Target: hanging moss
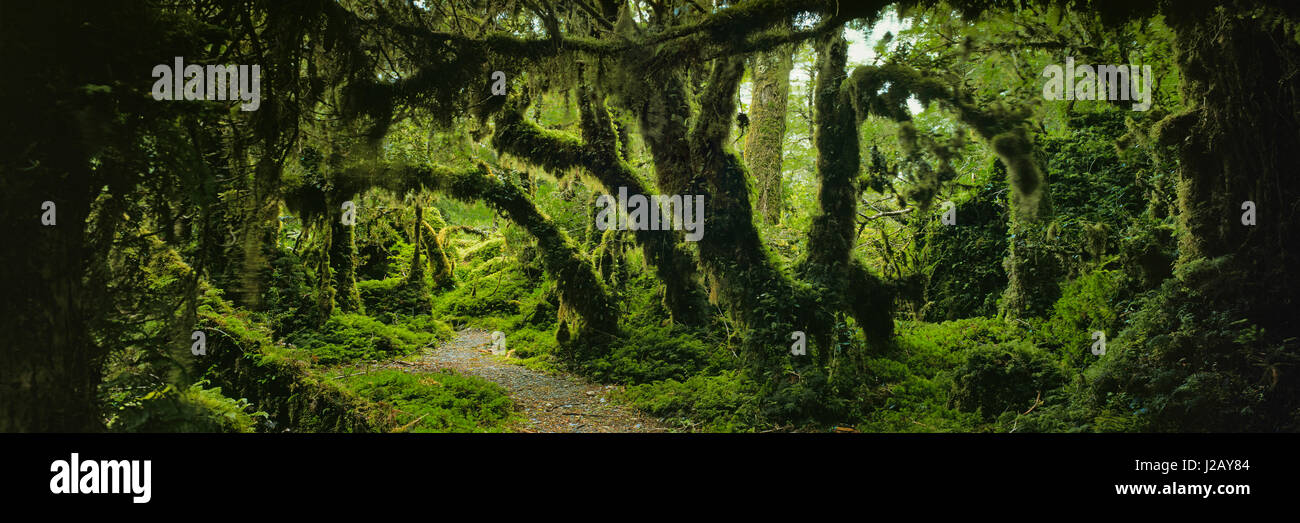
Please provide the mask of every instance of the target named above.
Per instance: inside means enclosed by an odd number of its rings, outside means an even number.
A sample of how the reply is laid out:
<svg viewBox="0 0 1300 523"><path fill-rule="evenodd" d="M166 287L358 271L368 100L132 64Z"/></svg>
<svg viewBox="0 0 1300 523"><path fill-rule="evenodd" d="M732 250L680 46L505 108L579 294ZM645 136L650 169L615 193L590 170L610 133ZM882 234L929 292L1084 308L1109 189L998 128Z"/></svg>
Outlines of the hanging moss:
<svg viewBox="0 0 1300 523"><path fill-rule="evenodd" d="M954 81L934 72L926 72L900 63L891 63L880 66L861 66L854 70L847 88L859 120L871 114L887 117L898 122L907 122L912 119L906 101L914 95L924 106L936 101L943 103L954 111L960 120L978 133L990 146L1007 167L1008 181L1019 197L1016 201L1024 216L1035 220L1040 210L1041 193L1046 185L1030 136L1031 131L1027 118L1030 113L1027 107L1013 108L1001 103L995 103L985 107L978 106L970 95L946 83ZM916 149L914 143L904 149Z"/></svg>
<svg viewBox="0 0 1300 523"><path fill-rule="evenodd" d="M546 130L523 118L519 106L510 107L497 117L494 144L504 152L523 158L552 172L564 172L580 166L602 186L607 195L616 195L620 188L626 188L629 194L650 194L632 169L619 157L617 135L605 105L591 89L584 87L579 90L578 100L584 136L581 140L565 133ZM644 251L657 276L665 286L665 303L675 321L686 324L698 324L704 321L707 311L703 291L696 282L695 263L690 254L679 246L681 234L675 231L633 230L634 239Z"/></svg>
<svg viewBox="0 0 1300 523"><path fill-rule="evenodd" d="M845 66L847 59L847 43L841 35L835 35L824 42L818 57L815 136L818 153L819 211L813 218L808 235L807 255L795 266L800 278L812 284L816 293L821 295L830 309L850 310L874 346L884 346L892 333L891 305L892 297L888 289L853 256L858 193L859 154L858 121L851 102L852 94L845 82ZM835 321L826 317L810 325L811 335L825 350L818 354L823 366L830 364L831 330Z"/></svg>
<svg viewBox="0 0 1300 523"><path fill-rule="evenodd" d="M590 262L582 256L568 236L543 215L519 188L507 182L480 163L475 169L455 170L439 166L376 166L368 171L371 178L391 190L404 191L419 187L443 193L466 202L482 201L492 208L503 213L537 240L543 264L556 281L560 301L559 316L570 324L575 352L569 356L585 359L606 348L607 340L619 334L617 309ZM351 176L367 176L360 170L353 170Z"/></svg>

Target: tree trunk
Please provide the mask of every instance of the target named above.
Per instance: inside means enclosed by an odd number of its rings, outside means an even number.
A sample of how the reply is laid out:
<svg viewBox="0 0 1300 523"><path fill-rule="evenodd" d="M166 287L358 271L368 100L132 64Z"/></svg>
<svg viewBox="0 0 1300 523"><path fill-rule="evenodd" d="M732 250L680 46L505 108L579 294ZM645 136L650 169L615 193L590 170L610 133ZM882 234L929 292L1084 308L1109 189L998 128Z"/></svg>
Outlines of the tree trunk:
<svg viewBox="0 0 1300 523"><path fill-rule="evenodd" d="M453 287L455 283L452 264L445 251L443 244L445 240L444 234L437 232L429 223L425 222L422 225L427 236L424 240L434 288L439 289L445 289Z"/></svg>
<svg viewBox="0 0 1300 523"><path fill-rule="evenodd" d="M1179 156L1178 206L1181 231L1175 277L1165 281L1158 293L1145 303L1126 332L1110 379L1098 385L1099 390L1124 392L1149 409L1143 430L1293 432L1300 429L1300 383L1295 368L1300 359L1298 292L1294 269L1300 232L1295 218L1300 207L1300 179L1292 172L1300 162L1300 63L1300 16L1280 9L1255 6L1185 10L1169 17L1187 109L1155 124L1157 141ZM1254 203L1253 225L1245 217L1247 202Z"/></svg>
<svg viewBox="0 0 1300 523"><path fill-rule="evenodd" d="M5 251L1 281L9 305L2 319L6 338L0 353L0 432L92 432L104 429L95 401L104 351L89 337L87 320L94 312L87 309L94 301L84 281L87 265L97 262L86 247L86 221L89 210L86 189L89 179L75 154L52 142L59 150L45 156L52 164L15 180L5 175L4 194L40 195L0 207L0 217L9 246ZM41 225L41 203L46 199L56 203L56 226Z"/></svg>
<svg viewBox="0 0 1300 523"><path fill-rule="evenodd" d="M423 241L422 236L424 231L422 226L423 220L423 206L417 199L415 213L415 217L413 237L413 251L407 278L408 282L414 283L422 286L424 281L425 267L421 257L423 248Z"/></svg>
<svg viewBox="0 0 1300 523"><path fill-rule="evenodd" d="M782 177L783 142L786 129L786 117L789 88L789 76L793 67L792 48L782 47L770 52L760 53L755 59L753 88L751 102L750 123L745 145L745 160L751 174L755 177L757 193L756 210L767 224L779 223L783 206Z"/></svg>
<svg viewBox="0 0 1300 523"><path fill-rule="evenodd" d="M582 167L599 183L607 194L616 195L620 187L626 187L629 194L649 194L636 174L618 155L619 139L603 100L590 88L582 87L578 96L583 136L582 142L562 133L545 130L524 119L519 108L509 107L497 117L494 144L503 151L526 159L532 163L554 170ZM680 246L681 234L675 231L636 230L631 233L644 252L657 277L665 285L664 302L674 321L688 325L698 325L707 320L708 309L703 290L697 280L696 264L689 252Z"/></svg>
<svg viewBox="0 0 1300 523"><path fill-rule="evenodd" d="M1010 213L1008 229L1010 235L1008 255L1002 262L1007 275L1007 285L999 302L999 313L1008 318L1035 318L1047 316L1060 296L1059 281L1062 275L1061 261L1045 246L1050 240L1046 237L1052 213L1049 191L1045 179L1036 203L1036 212L1032 213L1024 211L1023 197L1017 190L1010 191Z"/></svg>
<svg viewBox="0 0 1300 523"><path fill-rule="evenodd" d="M354 232L355 226L343 224L341 218L336 216L330 221L330 265L332 269L337 307L343 312L361 312L363 308L360 296L356 284L356 253ZM342 201L335 201L331 204L331 208L341 208Z"/></svg>
<svg viewBox="0 0 1300 523"><path fill-rule="evenodd" d="M356 172L352 175L365 177L400 194L419 187L444 193L462 201L473 202L481 200L491 208L500 211L513 222L519 225L537 240L544 267L556 281L560 302L559 316L571 334L570 339L582 352L573 355L581 359L589 358L606 349L610 339L618 334L618 310L591 263L583 256L569 237L541 212L531 200L517 187L493 174L481 163L477 168L458 171L437 166L431 167L415 166L381 167L368 172Z"/></svg>
<svg viewBox="0 0 1300 523"><path fill-rule="evenodd" d="M834 312L847 309L854 317L871 345L883 346L893 333L891 310L892 296L885 285L853 256L859 187L857 181L860 168L859 118L854 108L851 89L846 89L847 42L838 32L826 42L818 54L814 128L817 151L818 197L819 212L812 218L806 256L795 268L800 278L816 286L816 293L824 297L827 307L819 311L816 320L809 322L809 337L817 341L819 362L825 367L830 364L831 330L835 323Z"/></svg>

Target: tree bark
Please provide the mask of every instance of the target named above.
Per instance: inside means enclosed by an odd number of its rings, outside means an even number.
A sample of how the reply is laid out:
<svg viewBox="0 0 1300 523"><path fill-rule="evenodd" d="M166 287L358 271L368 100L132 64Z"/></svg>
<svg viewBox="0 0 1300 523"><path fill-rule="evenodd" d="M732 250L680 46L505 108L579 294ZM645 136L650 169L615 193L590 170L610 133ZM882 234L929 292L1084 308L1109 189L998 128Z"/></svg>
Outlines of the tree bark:
<svg viewBox="0 0 1300 523"><path fill-rule="evenodd" d="M363 308L359 292L356 283L356 255L354 225L343 224L341 218L337 216L330 220L330 233L332 237L330 244L330 265L332 269L335 292L335 299L338 309L344 312L361 312ZM331 207L338 208L342 205L342 201L334 201Z"/></svg>
<svg viewBox="0 0 1300 523"><path fill-rule="evenodd" d="M482 201L490 207L503 213L537 240L544 267L556 281L560 302L559 318L567 324L573 345L581 351L573 355L580 359L587 359L608 348L608 341L618 335L618 310L590 261L582 255L573 241L538 209L519 188L500 179L482 163L476 169L454 170L438 166L378 166L365 172L355 171L350 176L367 178L376 184L400 193L419 188L437 191L467 202Z"/></svg>
<svg viewBox="0 0 1300 523"><path fill-rule="evenodd" d="M504 152L523 158L531 163L553 170L583 167L600 185L604 192L612 196L617 194L620 187L626 187L629 194L649 194L634 171L619 156L617 135L604 102L589 88L583 87L578 96L583 136L583 140L558 132L545 130L524 119L519 107L508 107L498 116L494 144ZM643 250L657 277L665 286L664 301L674 321L688 325L698 325L707 320L708 310L703 290L697 280L696 262L679 244L681 233L676 231L633 230L633 238Z"/></svg>
<svg viewBox="0 0 1300 523"><path fill-rule="evenodd" d="M755 178L757 192L756 211L767 224L779 224L783 207L782 178L783 142L786 129L786 116L789 91L789 76L793 66L792 48L782 47L769 52L759 53L754 60L753 74L754 78L751 99L750 123L745 145L745 163Z"/></svg>

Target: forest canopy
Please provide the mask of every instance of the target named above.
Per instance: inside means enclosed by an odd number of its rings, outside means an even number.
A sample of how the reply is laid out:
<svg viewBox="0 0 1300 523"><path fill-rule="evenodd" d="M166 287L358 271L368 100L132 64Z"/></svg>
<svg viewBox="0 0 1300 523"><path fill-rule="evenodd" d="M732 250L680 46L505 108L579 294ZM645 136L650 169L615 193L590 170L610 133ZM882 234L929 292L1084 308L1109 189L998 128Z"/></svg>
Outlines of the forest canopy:
<svg viewBox="0 0 1300 523"><path fill-rule="evenodd" d="M433 361L460 349L509 372L595 385L639 420L617 430L942 432L1295 431L1300 428L1295 252L1300 190L1291 167L1300 163L1300 8L1287 1L1199 1L445 0L198 0L47 3L0 7L0 58L9 71L0 88L7 105L0 158L5 303L0 370L0 432L537 431L516 383Z"/></svg>

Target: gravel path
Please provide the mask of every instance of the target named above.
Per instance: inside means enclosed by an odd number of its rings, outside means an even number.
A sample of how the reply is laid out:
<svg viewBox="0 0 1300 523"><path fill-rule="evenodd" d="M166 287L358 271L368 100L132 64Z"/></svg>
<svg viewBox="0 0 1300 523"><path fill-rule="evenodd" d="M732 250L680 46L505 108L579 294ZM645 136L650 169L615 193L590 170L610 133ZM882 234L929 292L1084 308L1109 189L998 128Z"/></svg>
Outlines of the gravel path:
<svg viewBox="0 0 1300 523"><path fill-rule="evenodd" d="M457 333L456 339L438 348L427 349L409 363L423 371L451 368L464 374L475 376L501 384L526 420L518 430L522 432L668 432L661 424L631 407L617 403L607 395L615 387L591 384L574 375L546 373L508 362L504 357L490 354L490 333L477 329L466 329Z"/></svg>

